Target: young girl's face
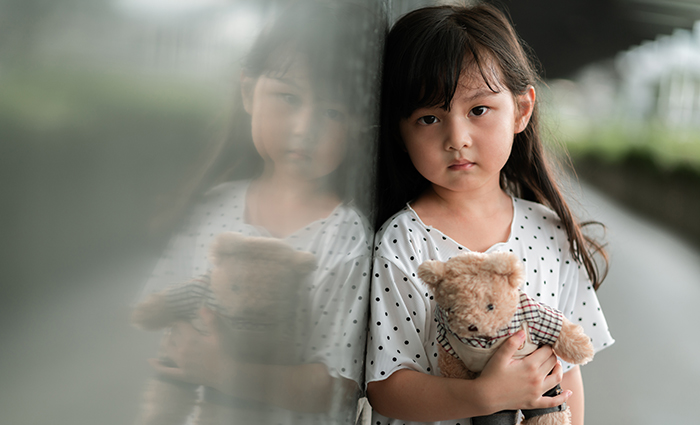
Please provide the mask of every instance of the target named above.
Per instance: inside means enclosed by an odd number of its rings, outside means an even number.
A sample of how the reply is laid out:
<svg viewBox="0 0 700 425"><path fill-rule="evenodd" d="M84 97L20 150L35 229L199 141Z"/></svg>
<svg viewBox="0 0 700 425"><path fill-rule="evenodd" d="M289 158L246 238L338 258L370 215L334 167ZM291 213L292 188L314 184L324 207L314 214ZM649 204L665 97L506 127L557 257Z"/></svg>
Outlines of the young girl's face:
<svg viewBox="0 0 700 425"><path fill-rule="evenodd" d="M490 89L479 73L463 73L448 111L437 106L416 109L408 118L400 120L399 126L400 134L412 162L419 173L437 187L457 192L491 189L500 189L500 172L509 158L515 134L525 130L534 105L534 89L530 89L523 95L516 98L505 88L496 93Z"/></svg>
<svg viewBox="0 0 700 425"><path fill-rule="evenodd" d="M243 94L245 109L252 117L252 138L257 150L264 160L266 168L289 178L314 179L328 175L339 166L345 155L347 134L349 118L346 106L325 96L315 90L306 67L299 61L295 61L283 74L262 75L255 80L243 77Z"/></svg>

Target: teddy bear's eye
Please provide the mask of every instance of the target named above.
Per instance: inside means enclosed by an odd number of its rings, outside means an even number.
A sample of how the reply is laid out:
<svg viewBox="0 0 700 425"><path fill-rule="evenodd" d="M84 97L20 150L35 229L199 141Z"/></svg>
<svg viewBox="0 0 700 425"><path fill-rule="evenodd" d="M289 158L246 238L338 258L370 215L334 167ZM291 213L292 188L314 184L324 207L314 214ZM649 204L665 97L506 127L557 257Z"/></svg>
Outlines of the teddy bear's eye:
<svg viewBox="0 0 700 425"><path fill-rule="evenodd" d="M495 306L492 304L488 304L487 306L487 310L491 311L494 310Z"/></svg>

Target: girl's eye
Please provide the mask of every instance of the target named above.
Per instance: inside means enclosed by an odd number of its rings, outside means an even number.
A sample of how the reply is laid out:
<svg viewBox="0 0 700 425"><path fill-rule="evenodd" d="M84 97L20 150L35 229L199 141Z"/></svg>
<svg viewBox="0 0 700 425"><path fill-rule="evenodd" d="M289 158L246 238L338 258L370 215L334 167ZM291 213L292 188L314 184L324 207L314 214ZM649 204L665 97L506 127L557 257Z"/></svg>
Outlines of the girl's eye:
<svg viewBox="0 0 700 425"><path fill-rule="evenodd" d="M293 94L287 93L281 93L277 95L286 103L290 105L299 105L301 102L299 96Z"/></svg>
<svg viewBox="0 0 700 425"><path fill-rule="evenodd" d="M488 107L482 106L477 106L470 111L471 115L476 116L481 116L485 114L488 110Z"/></svg>
<svg viewBox="0 0 700 425"><path fill-rule="evenodd" d="M418 123L421 124L426 125L430 125L435 123L438 121L437 117L436 117L432 115L428 115L421 117L418 119Z"/></svg>
<svg viewBox="0 0 700 425"><path fill-rule="evenodd" d="M344 119L345 115L343 112L336 109L326 109L325 112L326 117L332 120L337 121L341 121Z"/></svg>

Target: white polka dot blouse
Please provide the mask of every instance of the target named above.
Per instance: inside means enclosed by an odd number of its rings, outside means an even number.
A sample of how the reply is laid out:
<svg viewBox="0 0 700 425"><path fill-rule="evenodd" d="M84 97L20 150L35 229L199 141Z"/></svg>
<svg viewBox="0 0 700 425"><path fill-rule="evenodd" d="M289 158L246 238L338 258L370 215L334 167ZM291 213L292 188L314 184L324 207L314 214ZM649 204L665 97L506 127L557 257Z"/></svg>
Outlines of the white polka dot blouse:
<svg viewBox="0 0 700 425"><path fill-rule="evenodd" d="M370 316L368 349L366 363L366 382L381 381L400 369L410 369L429 374L440 375L437 364L437 325L434 318L435 301L427 287L416 275L418 265L427 260L444 261L468 250L437 229L424 224L414 210L408 205L379 228L375 240L370 303ZM595 293L585 271L572 257L568 245L567 237L556 214L542 205L513 197L514 215L509 238L506 242L493 245L488 251L512 251L521 258L526 268L526 280L522 289L531 297L540 302L563 312L568 319L582 326L598 351L614 343ZM374 411L372 423L397 425L410 423L384 417ZM446 424L468 424L469 419L442 422ZM565 370L571 369L571 365L564 364Z"/></svg>

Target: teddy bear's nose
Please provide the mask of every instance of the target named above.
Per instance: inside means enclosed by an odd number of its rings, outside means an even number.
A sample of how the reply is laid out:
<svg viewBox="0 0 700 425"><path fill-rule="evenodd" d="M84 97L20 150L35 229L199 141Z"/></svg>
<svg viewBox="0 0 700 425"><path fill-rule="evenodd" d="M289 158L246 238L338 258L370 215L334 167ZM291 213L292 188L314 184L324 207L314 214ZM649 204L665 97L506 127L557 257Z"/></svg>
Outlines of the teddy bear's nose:
<svg viewBox="0 0 700 425"><path fill-rule="evenodd" d="M470 332L474 332L478 331L478 328L474 325L473 324L469 326L468 329Z"/></svg>

